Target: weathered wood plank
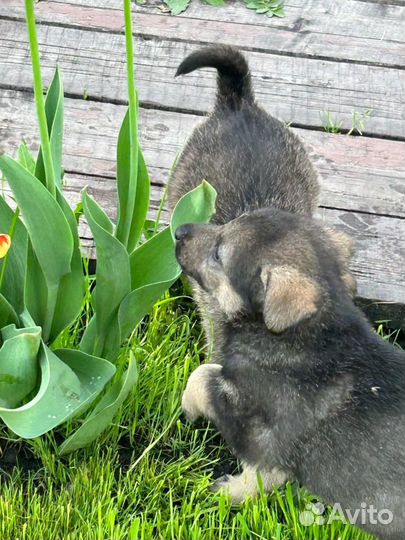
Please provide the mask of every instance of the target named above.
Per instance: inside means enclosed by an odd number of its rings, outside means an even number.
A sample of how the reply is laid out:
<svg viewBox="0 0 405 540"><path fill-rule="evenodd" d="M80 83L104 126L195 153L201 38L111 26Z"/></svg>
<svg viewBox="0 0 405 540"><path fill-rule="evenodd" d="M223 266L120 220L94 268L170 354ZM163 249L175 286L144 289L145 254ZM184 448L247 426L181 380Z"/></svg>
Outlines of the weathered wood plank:
<svg viewBox="0 0 405 540"><path fill-rule="evenodd" d="M405 6L360 3L356 0L341 0L337 2L319 2L319 0L302 3L286 2L286 17L282 19L263 17L246 8L242 2L234 2L215 9L200 2L192 2L186 12L176 17L161 13L162 1L148 1L145 6L133 5L136 16L136 33L157 37L195 42L226 43L245 48L271 52L278 51L296 55L355 61L390 66L405 66ZM38 21L118 32L123 30L122 0L61 0L40 2L37 7ZM20 0L2 0L0 16L25 16Z"/></svg>
<svg viewBox="0 0 405 540"><path fill-rule="evenodd" d="M124 113L124 107L105 103L92 103L78 100L66 99L66 142L65 147L66 191L72 204L77 203L82 187L88 183L90 190L112 215L115 201L114 172L114 150L119 122ZM356 240L358 248L352 268L359 280L360 294L367 298L405 303L405 283L403 277L403 266L405 255L405 219L361 213L350 207L351 195L347 195L348 209L320 208L319 215L326 223L347 230ZM404 176L397 167L404 167L404 143L361 138L350 139L345 136L332 135L301 130L300 134L311 137L312 151L326 149L326 153L316 162L330 167L330 161L334 159L335 175L344 156L353 161L354 170L363 172L364 182L361 188L365 198L358 196L357 201L362 205L369 195L369 182L365 176L367 169L374 182L381 182L381 201L368 202L385 209L384 213L395 215L404 212ZM141 110L142 141L147 161L150 166L153 179L162 182L166 177L175 155L187 135L200 118L162 111ZM32 96L21 92L0 91L0 151L13 152L24 137L33 149L36 145L37 135L35 127ZM392 192L383 176L378 176L377 171L383 175L385 163L395 161L394 170L398 175L396 188ZM333 191L323 188L322 203L326 206L336 206ZM394 159L390 161L390 154L376 152L379 144L386 145L386 150L392 149ZM154 209L161 195L162 185L154 188ZM85 228L82 232L86 248L91 248L89 232ZM396 203L402 199L402 206ZM367 211L374 210L370 205Z"/></svg>
<svg viewBox="0 0 405 540"><path fill-rule="evenodd" d="M326 224L344 231L351 235L356 240L356 252L352 265L352 269L358 281L358 294L362 297L386 301L394 301L405 304L405 283L401 272L405 258L405 221L393 218L362 214L350 211L327 209L320 209L317 216ZM103 191L100 196L99 180L86 178L75 177L74 182L79 185L84 179L89 185L89 191L94 193L98 201L105 203L111 208L111 198ZM158 203L162 195L162 188L154 185L152 195L152 207L150 215L152 219L156 214ZM77 199L77 193L68 177L66 192L69 199L73 201ZM86 245L94 256L94 248L92 248L91 235L87 229L83 227L82 232ZM162 216L162 223L168 223L168 213L164 212Z"/></svg>
<svg viewBox="0 0 405 540"><path fill-rule="evenodd" d="M372 213L405 217L405 143L364 137L352 137L340 135L335 135L305 130L296 130L308 148L312 159L320 174L322 188L321 205L338 208L356 210Z"/></svg>
<svg viewBox="0 0 405 540"><path fill-rule="evenodd" d="M405 142L363 137L351 137L307 130L297 129L297 133L308 147L312 158L321 176L322 189L321 204L330 207L395 216L405 217ZM65 128L64 165L66 170L89 176L115 177L115 152L118 130L125 112L124 106L65 98ZM201 121L202 117L166 111L141 109L141 139L147 161L152 170L153 183L164 185L173 161L196 125ZM0 89L0 152L13 153L24 138L35 150L38 138L32 94Z"/></svg>
<svg viewBox="0 0 405 540"><path fill-rule="evenodd" d="M355 239L356 245L356 250L352 265L352 269L358 281L358 290L359 296L387 301L395 301L405 305L405 284L403 268L405 257L405 221L386 217L329 209L319 209L318 216L328 225L345 231Z"/></svg>
<svg viewBox="0 0 405 540"><path fill-rule="evenodd" d="M264 107L277 117L287 122L313 127L322 126L321 112L327 110L342 119L346 128L350 127L353 111L362 112L371 109L373 113L364 131L370 134L405 138L405 70L394 69L348 63L339 63L313 59L250 52L249 56L257 98ZM85 92L96 99L124 101L126 97L125 48L123 35L46 25L39 28L43 70L46 80L50 80L57 62L61 65L67 93L80 97ZM141 101L153 106L204 113L212 108L214 98L215 78L213 71L205 70L174 80L174 74L179 63L195 47L183 42L154 39L140 39L137 44L137 72ZM0 20L0 82L18 88L30 88L33 83L23 22Z"/></svg>

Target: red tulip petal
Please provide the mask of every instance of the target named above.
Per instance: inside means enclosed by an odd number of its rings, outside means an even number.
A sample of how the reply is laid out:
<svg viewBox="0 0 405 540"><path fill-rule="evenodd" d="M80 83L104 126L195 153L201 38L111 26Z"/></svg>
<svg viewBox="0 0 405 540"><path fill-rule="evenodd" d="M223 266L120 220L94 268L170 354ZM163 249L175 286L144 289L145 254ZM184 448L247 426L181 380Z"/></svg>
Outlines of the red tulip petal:
<svg viewBox="0 0 405 540"><path fill-rule="evenodd" d="M6 255L11 245L11 239L9 235L5 234L0 234L0 258L4 258Z"/></svg>

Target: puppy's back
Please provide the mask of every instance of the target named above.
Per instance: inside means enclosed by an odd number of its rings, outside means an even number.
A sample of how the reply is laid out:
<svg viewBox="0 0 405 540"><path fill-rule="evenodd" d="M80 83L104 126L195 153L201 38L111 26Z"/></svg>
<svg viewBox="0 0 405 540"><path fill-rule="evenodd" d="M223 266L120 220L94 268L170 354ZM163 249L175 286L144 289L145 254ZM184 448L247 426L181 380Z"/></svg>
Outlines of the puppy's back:
<svg viewBox="0 0 405 540"><path fill-rule="evenodd" d="M179 159L169 185L169 206L171 210L181 196L195 187L204 179L210 182L218 192L217 211L213 221L223 223L231 220L248 211L273 205L296 213L312 214L317 205L319 188L315 171L300 140L285 125L268 114L255 103L248 66L242 54L227 45L198 50L184 60L177 71L177 75L183 75L202 67L214 67L218 72L218 89L214 112L206 121L194 130Z"/></svg>

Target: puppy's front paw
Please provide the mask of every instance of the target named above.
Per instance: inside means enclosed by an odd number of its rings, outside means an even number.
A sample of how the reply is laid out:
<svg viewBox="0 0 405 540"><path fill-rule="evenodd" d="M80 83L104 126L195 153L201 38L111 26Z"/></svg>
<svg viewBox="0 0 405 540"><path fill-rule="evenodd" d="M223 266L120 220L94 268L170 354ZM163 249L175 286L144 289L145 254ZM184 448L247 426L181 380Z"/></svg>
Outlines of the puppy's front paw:
<svg viewBox="0 0 405 540"><path fill-rule="evenodd" d="M192 392L187 391L187 387L183 394L182 399L182 411L187 421L193 424L201 415L193 399Z"/></svg>
<svg viewBox="0 0 405 540"><path fill-rule="evenodd" d="M227 474L225 474L215 479L210 488L211 493L222 493L227 494L227 493L226 489L229 484L229 480L231 476Z"/></svg>
<svg viewBox="0 0 405 540"><path fill-rule="evenodd" d="M258 472L256 467L246 465L241 474L232 476L226 475L219 478L212 484L212 491L217 492L221 492L230 496L234 504L240 504L248 497L256 497L259 493ZM266 492L272 491L273 487L284 484L288 478L287 473L275 467L270 472L264 471L260 471L260 476L263 483L263 487Z"/></svg>
<svg viewBox="0 0 405 540"><path fill-rule="evenodd" d="M240 481L240 476L224 475L215 480L212 485L210 490L214 493L220 493L229 496L231 499L233 504L238 505L242 503L251 493L244 489L243 482Z"/></svg>
<svg viewBox="0 0 405 540"><path fill-rule="evenodd" d="M182 409L187 419L192 422L196 421L201 415L211 419L213 413L208 391L208 384L210 379L220 374L222 366L215 364L203 364L196 369L191 375L188 382L182 398Z"/></svg>

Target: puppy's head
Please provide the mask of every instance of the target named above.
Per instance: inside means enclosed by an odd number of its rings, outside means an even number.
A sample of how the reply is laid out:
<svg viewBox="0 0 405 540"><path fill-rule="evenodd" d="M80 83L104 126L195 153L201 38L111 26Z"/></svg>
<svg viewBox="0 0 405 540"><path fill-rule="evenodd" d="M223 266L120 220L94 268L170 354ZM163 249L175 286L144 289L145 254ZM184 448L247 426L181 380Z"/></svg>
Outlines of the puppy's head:
<svg viewBox="0 0 405 540"><path fill-rule="evenodd" d="M327 304L332 296L346 293L353 284L349 277L348 265L352 252L350 240L343 234L321 228L311 219L272 208L266 208L242 216L224 225L184 225L176 231L176 256L185 274L194 279L203 289L209 299L211 311L223 314L228 320L260 315L271 332L280 333L287 329L313 317Z"/></svg>

